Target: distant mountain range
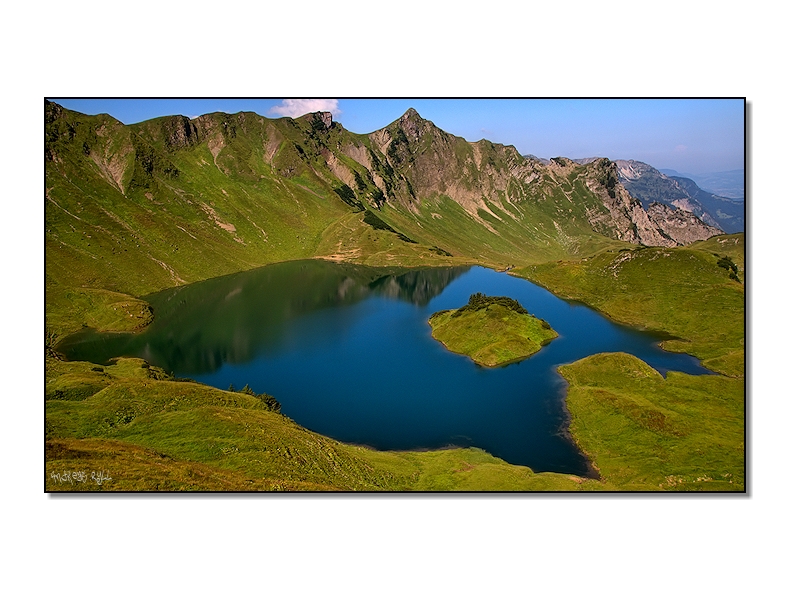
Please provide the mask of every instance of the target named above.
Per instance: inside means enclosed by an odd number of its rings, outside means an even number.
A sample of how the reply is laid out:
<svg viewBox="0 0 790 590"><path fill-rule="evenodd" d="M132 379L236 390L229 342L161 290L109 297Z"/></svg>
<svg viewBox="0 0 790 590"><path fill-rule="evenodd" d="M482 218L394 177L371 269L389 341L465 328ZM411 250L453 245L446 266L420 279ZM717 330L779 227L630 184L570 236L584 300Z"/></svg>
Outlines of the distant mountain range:
<svg viewBox="0 0 790 590"><path fill-rule="evenodd" d="M671 177L679 177L688 178L692 180L703 190L718 196L741 200L745 199L745 171L741 169L722 172L703 174L694 174L681 172L671 169L660 169L660 172Z"/></svg>
<svg viewBox="0 0 790 590"><path fill-rule="evenodd" d="M653 202L662 203L673 209L681 209L692 213L708 224L721 229L728 233L743 232L745 225L745 201L723 197L701 189L693 179L680 176L670 176L642 162L631 160L616 160L619 179L623 186L647 208ZM732 179L733 184L737 175L733 174ZM743 171L740 171L742 179Z"/></svg>

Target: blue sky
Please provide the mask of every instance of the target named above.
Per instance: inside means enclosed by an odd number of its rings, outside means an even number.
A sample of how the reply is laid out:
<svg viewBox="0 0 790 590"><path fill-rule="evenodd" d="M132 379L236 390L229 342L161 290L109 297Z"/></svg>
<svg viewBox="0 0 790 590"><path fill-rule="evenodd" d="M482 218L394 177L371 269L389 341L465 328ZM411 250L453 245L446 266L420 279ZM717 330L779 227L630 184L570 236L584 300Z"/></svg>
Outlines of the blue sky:
<svg viewBox="0 0 790 590"><path fill-rule="evenodd" d="M56 99L62 106L88 114L107 113L128 124L164 115L181 114L192 117L209 112L222 111L228 112L253 111L266 117L296 116L317 110L329 110L346 129L358 133L369 133L385 126L399 117L411 106L445 131L472 141L485 138L495 142L514 145L520 153L546 157L564 156L572 158L599 157L640 160L658 168L667 168L693 174L727 171L744 167L744 101L740 99Z"/></svg>

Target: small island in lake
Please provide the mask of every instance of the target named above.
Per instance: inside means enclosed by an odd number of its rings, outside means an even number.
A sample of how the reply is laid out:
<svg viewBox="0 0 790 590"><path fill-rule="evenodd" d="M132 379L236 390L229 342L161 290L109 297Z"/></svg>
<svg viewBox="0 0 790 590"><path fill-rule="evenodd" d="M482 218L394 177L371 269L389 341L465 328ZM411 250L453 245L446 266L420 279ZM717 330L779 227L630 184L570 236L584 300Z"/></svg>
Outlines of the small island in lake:
<svg viewBox="0 0 790 590"><path fill-rule="evenodd" d="M545 345L558 336L547 322L532 315L515 300L505 297L493 297L478 292L470 296L468 304L456 310L446 310L435 313L429 319L433 337L444 344L450 351L468 356L478 364L490 367L500 366L526 358L537 352Z"/></svg>

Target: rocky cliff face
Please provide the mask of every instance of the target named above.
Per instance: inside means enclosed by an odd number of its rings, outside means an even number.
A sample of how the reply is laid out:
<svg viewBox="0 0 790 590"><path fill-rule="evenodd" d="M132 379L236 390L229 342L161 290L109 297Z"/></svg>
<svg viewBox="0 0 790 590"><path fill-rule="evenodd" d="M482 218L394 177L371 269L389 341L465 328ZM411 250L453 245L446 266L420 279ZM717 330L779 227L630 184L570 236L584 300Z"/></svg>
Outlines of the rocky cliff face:
<svg viewBox="0 0 790 590"><path fill-rule="evenodd" d="M641 201L644 208L648 209L652 203L657 202L668 206L672 209L681 209L693 214L707 224L728 232L739 232L744 230L744 207L743 203L716 196L699 188L692 179L668 176L649 165L635 160L616 160L619 180L630 193Z"/></svg>
<svg viewBox="0 0 790 590"><path fill-rule="evenodd" d="M648 246L670 246L684 245L723 233L720 229L707 225L692 213L681 209L673 210L661 203L654 203L645 211L641 202L632 196L618 180L619 169L617 163L604 159L599 159L587 164L591 169L591 173L588 177L588 185L600 198L610 215L590 215L590 223L603 233L609 231L611 236L621 240Z"/></svg>
<svg viewBox="0 0 790 590"><path fill-rule="evenodd" d="M200 139L196 125L188 118L184 116L174 116L166 118L163 122L163 133L166 146L171 150L189 147L198 143Z"/></svg>
<svg viewBox="0 0 790 590"><path fill-rule="evenodd" d="M674 210L664 204L655 202L650 205L647 213L649 218L661 232L665 236L672 240L678 245L686 245L701 240L705 240L716 235L725 233L705 223L692 213L679 208Z"/></svg>
<svg viewBox="0 0 790 590"><path fill-rule="evenodd" d="M473 217L478 217L479 210L488 210L486 199L498 199L500 194L504 193L512 180L522 181L536 177L534 171L535 161L522 158L512 146L504 146L484 140L472 143L443 131L430 122L420 117L414 109L409 109L402 117L385 128L369 135L371 141L381 152L397 175L403 178L407 194L401 194L392 190L394 198L407 205L444 194L457 202Z"/></svg>

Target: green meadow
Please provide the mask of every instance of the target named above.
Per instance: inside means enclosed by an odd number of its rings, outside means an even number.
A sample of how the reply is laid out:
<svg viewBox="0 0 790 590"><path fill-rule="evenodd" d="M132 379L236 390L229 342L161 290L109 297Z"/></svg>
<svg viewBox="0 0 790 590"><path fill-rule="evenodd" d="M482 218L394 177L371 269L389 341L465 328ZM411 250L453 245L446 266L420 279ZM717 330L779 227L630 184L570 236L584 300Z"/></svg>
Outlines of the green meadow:
<svg viewBox="0 0 790 590"><path fill-rule="evenodd" d="M589 357L560 368L559 372L568 382L567 404L571 417L570 432L601 475L602 483L620 490L731 491L743 490L745 485L744 410L744 384L742 380L716 375L693 376L670 371L666 378L640 360L620 352Z"/></svg>

